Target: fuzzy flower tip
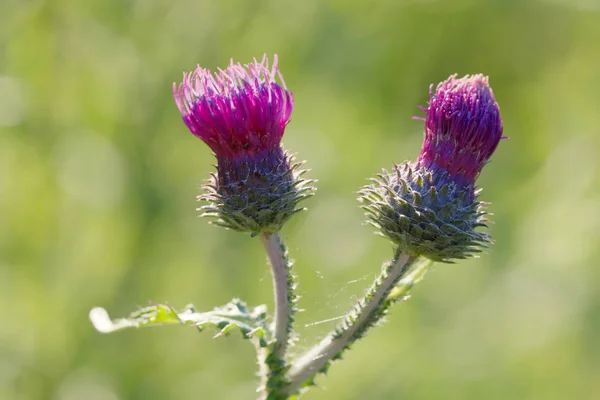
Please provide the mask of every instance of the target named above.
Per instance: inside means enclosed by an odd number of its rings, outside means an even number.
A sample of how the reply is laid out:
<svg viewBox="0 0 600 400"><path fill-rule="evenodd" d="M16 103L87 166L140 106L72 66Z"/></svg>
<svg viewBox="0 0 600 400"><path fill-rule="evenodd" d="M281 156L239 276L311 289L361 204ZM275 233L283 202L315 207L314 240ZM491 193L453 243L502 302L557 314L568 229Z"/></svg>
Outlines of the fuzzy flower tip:
<svg viewBox="0 0 600 400"><path fill-rule="evenodd" d="M182 83L173 85L174 97L185 123L192 133L204 141L212 150L218 159L234 160L247 157L260 156L279 147L286 126L289 122L293 106L293 95L287 89L277 66L278 60L276 55L270 68L266 54L260 62L255 59L253 63L245 65L231 63L225 70L220 69L213 74L209 70L198 66L196 70L190 73L184 73Z"/></svg>
<svg viewBox="0 0 600 400"><path fill-rule="evenodd" d="M293 163L293 157L282 149L281 140L293 109L293 94L287 90L277 66L277 55L270 68L266 55L260 62L255 61L244 66L231 62L230 66L213 74L200 66L193 72L184 75L182 84L174 85L174 97L185 123L192 133L201 139L212 149L217 159L217 173L211 175L199 199L209 203L200 208L203 216L215 218L214 223L238 231L256 233L269 233L279 231L292 215L304 208L297 207L300 201L313 194L312 181L302 178L303 170L299 170L300 163Z"/></svg>
<svg viewBox="0 0 600 400"><path fill-rule="evenodd" d="M456 74L438 84L434 94L430 86L430 99L428 107L423 109L426 113L424 139L422 148L416 165L435 171L440 170L446 171L451 179L460 185L473 185L476 179L501 140L503 131L499 108L488 82L488 78L480 74L457 78Z"/></svg>

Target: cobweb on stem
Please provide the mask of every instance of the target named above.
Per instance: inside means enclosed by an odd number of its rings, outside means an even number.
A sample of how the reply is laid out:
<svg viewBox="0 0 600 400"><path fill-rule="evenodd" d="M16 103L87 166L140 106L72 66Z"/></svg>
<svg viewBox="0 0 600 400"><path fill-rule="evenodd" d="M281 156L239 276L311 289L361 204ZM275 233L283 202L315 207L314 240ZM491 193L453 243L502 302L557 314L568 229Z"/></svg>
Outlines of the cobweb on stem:
<svg viewBox="0 0 600 400"><path fill-rule="evenodd" d="M308 350L317 341L322 339L333 329L335 325L345 317L348 309L363 293L365 289L365 283L371 282L377 276L373 271L357 278L346 281L335 281L319 270L313 270L318 280L319 284L309 291L303 289L301 283L297 292L301 295L300 303L302 310L306 309L302 299L306 299L309 295L314 299L316 293L326 293L325 298L314 301L309 312L302 312L297 315L299 340L294 347L293 353L301 353Z"/></svg>

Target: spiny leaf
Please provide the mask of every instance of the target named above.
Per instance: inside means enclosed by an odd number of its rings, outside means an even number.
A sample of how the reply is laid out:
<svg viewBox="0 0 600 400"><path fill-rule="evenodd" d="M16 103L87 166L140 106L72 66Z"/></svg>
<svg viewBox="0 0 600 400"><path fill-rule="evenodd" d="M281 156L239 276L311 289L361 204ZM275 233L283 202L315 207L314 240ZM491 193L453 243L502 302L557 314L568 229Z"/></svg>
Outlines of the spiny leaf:
<svg viewBox="0 0 600 400"><path fill-rule="evenodd" d="M268 327L266 306L262 305L249 309L244 302L238 299L234 299L228 303L209 312L196 312L193 306L189 305L182 312L178 312L170 306L161 304L145 307L131 313L129 317L111 320L106 310L98 307L91 310L89 316L92 323L97 330L102 333L109 333L129 328L137 328L149 326L154 326L180 324L196 327L200 330L211 327L217 330L215 337L223 336L235 330L239 330L245 338L257 338L261 347L267 346L272 339L272 334Z"/></svg>

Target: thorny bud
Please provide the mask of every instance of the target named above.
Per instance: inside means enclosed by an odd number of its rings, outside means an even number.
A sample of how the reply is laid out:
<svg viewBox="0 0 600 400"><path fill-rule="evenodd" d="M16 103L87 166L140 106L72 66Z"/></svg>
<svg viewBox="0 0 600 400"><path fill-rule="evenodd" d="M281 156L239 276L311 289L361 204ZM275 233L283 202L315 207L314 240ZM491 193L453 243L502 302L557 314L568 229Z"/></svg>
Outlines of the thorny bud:
<svg viewBox="0 0 600 400"><path fill-rule="evenodd" d="M420 155L415 163L407 162L395 167L391 173L384 170L373 183L360 191L360 196L370 224L374 225L381 234L389 238L407 253L426 257L436 261L450 262L454 259L465 258L479 252L491 242L491 237L486 233L478 232L476 228L485 227L488 220L482 203L477 200L479 192L475 186L475 181L502 138L502 123L498 106L488 82L488 78L481 75L466 76L458 80L455 74L437 86L434 94L430 88L430 99L428 108L423 108L426 114L424 140Z"/></svg>
<svg viewBox="0 0 600 400"><path fill-rule="evenodd" d="M214 153L217 159L217 173L212 175L205 187L205 193L198 198L210 203L200 208L203 216L216 217L214 223L235 230L254 234L278 232L291 215L303 209L296 207L301 200L313 194L312 181L300 177L305 171L297 170L301 163L294 163L292 156L282 149L281 140L286 126L289 122L293 106L293 94L287 89L277 66L277 55L271 68L265 55L262 60L245 65L231 63L225 70L220 69L214 74L200 66L193 72L184 74L182 83L174 86L174 97L185 123L192 133L204 141Z"/></svg>

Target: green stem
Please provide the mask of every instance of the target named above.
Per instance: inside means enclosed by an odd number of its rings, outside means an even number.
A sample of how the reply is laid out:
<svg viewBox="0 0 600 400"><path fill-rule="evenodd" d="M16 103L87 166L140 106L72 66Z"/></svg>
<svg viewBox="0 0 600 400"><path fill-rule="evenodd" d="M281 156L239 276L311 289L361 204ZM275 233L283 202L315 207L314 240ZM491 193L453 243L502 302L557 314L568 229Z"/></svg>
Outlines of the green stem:
<svg viewBox="0 0 600 400"><path fill-rule="evenodd" d="M262 234L261 239L266 251L270 263L274 289L274 344L264 350L264 364L268 367L267 371L261 371L262 382L260 389L265 399L279 399L278 391L287 385L285 374L288 368L286 357L287 350L292 339L296 299L294 278L291 272L292 263L289 259L287 248L278 233Z"/></svg>
<svg viewBox="0 0 600 400"><path fill-rule="evenodd" d="M284 358L291 336L293 329L296 297L294 293L295 286L291 270L292 264L288 258L287 248L278 233L262 234L261 238L270 262L274 289L274 294L275 316L274 320L275 330L275 344L273 352L273 356L277 358Z"/></svg>
<svg viewBox="0 0 600 400"><path fill-rule="evenodd" d="M417 258L397 251L395 258L389 263L384 266L381 274L373 284L364 298L360 300L346 316L343 323L339 326L317 345L293 362L287 376L287 384L281 392L282 398L287 398L297 393L305 386L311 384L316 374L320 372L326 372L333 360L341 358L341 354L360 338L385 315L391 305L404 297L416 282L422 278L430 263L420 263L407 277L407 275Z"/></svg>

